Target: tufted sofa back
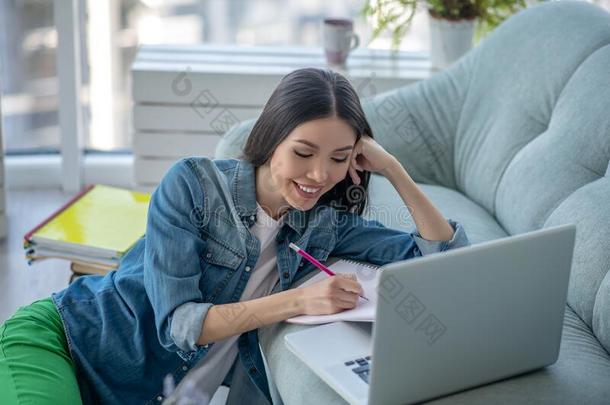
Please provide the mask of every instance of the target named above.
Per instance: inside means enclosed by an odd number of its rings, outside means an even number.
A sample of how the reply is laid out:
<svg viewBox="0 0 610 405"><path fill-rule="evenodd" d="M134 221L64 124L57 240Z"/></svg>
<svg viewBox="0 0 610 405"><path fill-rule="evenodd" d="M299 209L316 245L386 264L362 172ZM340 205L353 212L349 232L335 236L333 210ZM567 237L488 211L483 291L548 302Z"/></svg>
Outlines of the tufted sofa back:
<svg viewBox="0 0 610 405"><path fill-rule="evenodd" d="M593 330L610 353L610 158L610 14L595 6L582 2L560 1L534 6L512 17L450 69L427 80L377 97L365 106L377 141L397 156L415 180L424 183L442 185L459 191L489 211L510 235L565 223L577 223L577 238L568 298L568 303Z"/></svg>

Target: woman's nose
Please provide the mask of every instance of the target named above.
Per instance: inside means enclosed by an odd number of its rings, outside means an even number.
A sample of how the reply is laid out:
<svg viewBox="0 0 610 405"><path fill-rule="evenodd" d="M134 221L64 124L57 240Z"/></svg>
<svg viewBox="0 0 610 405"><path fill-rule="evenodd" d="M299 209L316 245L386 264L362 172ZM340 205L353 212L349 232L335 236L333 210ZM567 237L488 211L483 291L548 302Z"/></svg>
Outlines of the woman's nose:
<svg viewBox="0 0 610 405"><path fill-rule="evenodd" d="M314 181L319 185L325 184L328 178L328 172L326 167L324 164L320 164L315 166L310 170L308 178L309 177Z"/></svg>

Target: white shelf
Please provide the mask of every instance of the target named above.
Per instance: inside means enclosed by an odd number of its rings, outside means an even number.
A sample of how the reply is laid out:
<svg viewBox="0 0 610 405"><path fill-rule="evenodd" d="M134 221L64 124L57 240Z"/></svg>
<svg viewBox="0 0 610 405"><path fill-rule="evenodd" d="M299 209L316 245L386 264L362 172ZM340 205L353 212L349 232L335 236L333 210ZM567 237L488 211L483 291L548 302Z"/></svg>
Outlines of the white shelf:
<svg viewBox="0 0 610 405"><path fill-rule="evenodd" d="M134 143L133 147L134 155L140 158L143 157L153 158L160 155L161 150L166 157L179 158L191 154L195 151L198 151L204 155L209 156L213 156L215 148L222 137L214 133L181 133L169 131L170 132L137 132L134 136Z"/></svg>
<svg viewBox="0 0 610 405"><path fill-rule="evenodd" d="M215 133L219 136L226 132L223 128L229 122L237 122L257 117L263 109L257 108L234 107L216 104L208 105L194 103L187 105L170 105L166 104L156 105L148 105L136 104L133 108L133 123L135 131L164 131L173 132L177 131L186 132Z"/></svg>
<svg viewBox="0 0 610 405"><path fill-rule="evenodd" d="M163 157L152 158L140 157L136 156L134 160L134 169L136 186L141 187L153 187L158 184L164 175L172 165L172 164L180 158L161 158Z"/></svg>

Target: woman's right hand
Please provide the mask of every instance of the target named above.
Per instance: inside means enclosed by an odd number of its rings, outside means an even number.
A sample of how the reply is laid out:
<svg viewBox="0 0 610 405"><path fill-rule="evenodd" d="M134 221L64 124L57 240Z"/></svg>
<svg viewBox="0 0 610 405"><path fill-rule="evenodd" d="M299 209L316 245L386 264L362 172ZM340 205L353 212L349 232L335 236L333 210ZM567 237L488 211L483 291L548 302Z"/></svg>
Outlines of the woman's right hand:
<svg viewBox="0 0 610 405"><path fill-rule="evenodd" d="M359 295L363 294L362 288L353 273L342 273L324 279L302 289L303 309L305 315L322 315L333 314L348 309L354 308L358 303Z"/></svg>

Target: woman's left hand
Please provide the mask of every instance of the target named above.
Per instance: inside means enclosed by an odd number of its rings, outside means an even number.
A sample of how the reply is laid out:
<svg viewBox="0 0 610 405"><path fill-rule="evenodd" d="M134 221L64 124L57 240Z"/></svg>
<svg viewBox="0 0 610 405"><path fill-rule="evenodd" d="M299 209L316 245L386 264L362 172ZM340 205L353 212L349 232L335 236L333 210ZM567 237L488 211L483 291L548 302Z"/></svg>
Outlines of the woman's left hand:
<svg viewBox="0 0 610 405"><path fill-rule="evenodd" d="M360 178L356 171L361 171L365 170L371 172L376 172L385 175L390 167L396 163L396 158L389 153L371 137L367 135L363 135L355 145L350 160L349 172L354 184L360 184Z"/></svg>

